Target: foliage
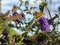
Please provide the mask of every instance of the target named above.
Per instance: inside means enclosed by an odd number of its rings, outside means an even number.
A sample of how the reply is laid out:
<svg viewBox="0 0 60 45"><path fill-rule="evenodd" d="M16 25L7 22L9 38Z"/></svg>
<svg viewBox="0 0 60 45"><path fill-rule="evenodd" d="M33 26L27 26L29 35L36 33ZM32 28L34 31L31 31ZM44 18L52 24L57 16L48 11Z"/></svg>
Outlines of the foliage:
<svg viewBox="0 0 60 45"><path fill-rule="evenodd" d="M20 2L20 6L19 7L15 5L13 5L13 7L12 12L13 12L12 16L9 16L10 10L6 12L8 13L2 13L1 11L0 16L0 41L2 45L8 44L6 45L10 44L11 45L12 44L13 45L17 44L15 45L60 45L59 41L60 43L60 32L58 31L57 31L56 27L60 24L59 19L60 6L58 9L59 13L58 11L58 14L55 14L55 16L50 18L50 19L47 18L46 20L45 16L42 20L42 18L44 15L44 7L46 7L49 13L50 16L50 12L47 6L46 0L44 1L42 0L42 2L43 3L39 4L39 7L40 11L38 12L31 13L33 12L30 12L38 7L30 7L29 9L28 5L29 7L29 0L24 2L23 0L19 0ZM24 12L28 14L34 15L33 16L33 18L30 22L26 23L26 20ZM13 29L11 28L16 28L16 29L21 31L24 33L20 34L20 32L18 33ZM51 29L48 31L46 31L47 27L48 29L51 24L53 27L52 31ZM17 9L19 9L22 13L19 14L18 11L16 14ZM22 9L21 9L22 4L23 6L24 4L25 8L24 10ZM12 21L16 24L15 25L11 23L7 23ZM57 18L58 18L58 21L56 22L53 21ZM4 35L7 32L8 36L7 34L7 36ZM43 32L42 30L43 28L44 30ZM5 33L4 34L2 33L4 32ZM4 31L5 30L6 31L6 32L5 32ZM25 23L25 27L24 25ZM41 28L42 26L42 29Z"/></svg>

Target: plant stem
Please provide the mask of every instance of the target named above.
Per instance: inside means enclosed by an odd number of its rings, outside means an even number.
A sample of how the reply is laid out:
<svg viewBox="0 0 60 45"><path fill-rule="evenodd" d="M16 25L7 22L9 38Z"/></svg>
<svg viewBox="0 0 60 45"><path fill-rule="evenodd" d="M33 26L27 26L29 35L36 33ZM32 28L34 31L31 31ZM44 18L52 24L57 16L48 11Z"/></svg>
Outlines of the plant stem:
<svg viewBox="0 0 60 45"><path fill-rule="evenodd" d="M50 11L47 6L46 4L46 7L50 16L50 20L51 19L51 15ZM45 3L47 2L42 0L40 0Z"/></svg>
<svg viewBox="0 0 60 45"><path fill-rule="evenodd" d="M51 19L51 15L50 11L46 5L46 7L50 16L50 20Z"/></svg>

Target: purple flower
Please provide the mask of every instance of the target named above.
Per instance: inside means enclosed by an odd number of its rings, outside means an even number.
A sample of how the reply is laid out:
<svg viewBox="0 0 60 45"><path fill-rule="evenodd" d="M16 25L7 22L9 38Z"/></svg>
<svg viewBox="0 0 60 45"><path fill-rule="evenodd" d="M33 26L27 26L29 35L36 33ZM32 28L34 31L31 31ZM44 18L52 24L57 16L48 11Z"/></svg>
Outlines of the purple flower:
<svg viewBox="0 0 60 45"><path fill-rule="evenodd" d="M20 13L21 16L17 19L19 22L24 19L24 14L22 13Z"/></svg>
<svg viewBox="0 0 60 45"><path fill-rule="evenodd" d="M47 38L46 40L43 41L46 45L48 42Z"/></svg>
<svg viewBox="0 0 60 45"><path fill-rule="evenodd" d="M18 21L24 20L23 19L23 17L21 15L18 19Z"/></svg>
<svg viewBox="0 0 60 45"><path fill-rule="evenodd" d="M17 12L13 12L12 15L19 14Z"/></svg>
<svg viewBox="0 0 60 45"><path fill-rule="evenodd" d="M4 45L5 41L4 39L0 38L1 45Z"/></svg>
<svg viewBox="0 0 60 45"><path fill-rule="evenodd" d="M8 31L6 29L1 33L5 36L8 36Z"/></svg>
<svg viewBox="0 0 60 45"><path fill-rule="evenodd" d="M50 27L48 21L45 17L41 17L41 19L40 17L38 21L40 22L41 31L45 31L50 32Z"/></svg>

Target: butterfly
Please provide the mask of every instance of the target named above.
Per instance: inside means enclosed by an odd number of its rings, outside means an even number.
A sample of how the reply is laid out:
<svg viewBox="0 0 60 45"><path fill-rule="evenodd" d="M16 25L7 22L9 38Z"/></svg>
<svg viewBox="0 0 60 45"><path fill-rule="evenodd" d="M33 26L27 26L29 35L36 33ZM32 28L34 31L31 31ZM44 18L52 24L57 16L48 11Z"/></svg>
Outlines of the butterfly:
<svg viewBox="0 0 60 45"><path fill-rule="evenodd" d="M16 20L20 17L22 16L20 14L16 14L7 18L9 19L7 20L11 21Z"/></svg>
<svg viewBox="0 0 60 45"><path fill-rule="evenodd" d="M37 12L34 14L35 18L39 18L40 17L45 14L42 12Z"/></svg>

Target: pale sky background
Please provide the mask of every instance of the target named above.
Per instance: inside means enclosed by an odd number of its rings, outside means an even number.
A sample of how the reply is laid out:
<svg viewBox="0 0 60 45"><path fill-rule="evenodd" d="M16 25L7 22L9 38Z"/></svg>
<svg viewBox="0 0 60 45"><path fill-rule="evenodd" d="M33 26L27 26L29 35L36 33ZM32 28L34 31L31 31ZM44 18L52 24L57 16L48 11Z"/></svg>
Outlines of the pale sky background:
<svg viewBox="0 0 60 45"><path fill-rule="evenodd" d="M20 4L19 0L2 0L2 10L0 10L4 13L9 10L11 10L13 5L15 4L15 5L19 6ZM58 6L60 6L60 0L52 0L52 3L50 5L50 0L47 0L49 10L50 10L52 16L54 16L55 12L56 14L55 10L58 11ZM32 6L37 6L38 7L38 6L41 2L41 0L38 0L36 4L33 3L34 0L30 0L29 4L30 8ZM27 17L26 21L27 20L30 18L31 18L31 21L33 17L30 15L25 16ZM46 9L44 9L45 14L48 15L48 13ZM39 11L39 9L37 8L37 9L33 11ZM58 29L60 29L60 25L59 24ZM25 6L22 6L22 10L24 7ZM23 0L25 1L27 0ZM46 17L48 17L47 15ZM30 17L28 17L28 16L29 16Z"/></svg>

